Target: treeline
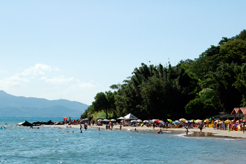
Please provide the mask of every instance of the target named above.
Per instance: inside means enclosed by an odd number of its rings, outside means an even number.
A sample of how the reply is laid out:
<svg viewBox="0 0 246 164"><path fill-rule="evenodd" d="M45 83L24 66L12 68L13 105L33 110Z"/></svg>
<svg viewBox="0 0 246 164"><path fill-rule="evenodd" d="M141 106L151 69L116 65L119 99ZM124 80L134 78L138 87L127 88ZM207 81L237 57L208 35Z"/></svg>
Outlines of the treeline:
<svg viewBox="0 0 246 164"><path fill-rule="evenodd" d="M197 58L193 60L188 59L184 61L180 61L176 66L171 66L170 62L166 66L160 65L147 65L142 63L140 67L133 70L132 76L124 80L122 84L117 84L110 86L111 91L101 92L96 95L93 104L80 116L89 118L95 120L99 118L116 118L131 113L142 119L158 118L166 120L167 118L176 119L183 117L188 118L203 118L217 114L222 111L227 112L231 112L234 107L246 106L246 30L243 30L240 34L234 37L230 38L223 37L217 46L211 46Z"/></svg>

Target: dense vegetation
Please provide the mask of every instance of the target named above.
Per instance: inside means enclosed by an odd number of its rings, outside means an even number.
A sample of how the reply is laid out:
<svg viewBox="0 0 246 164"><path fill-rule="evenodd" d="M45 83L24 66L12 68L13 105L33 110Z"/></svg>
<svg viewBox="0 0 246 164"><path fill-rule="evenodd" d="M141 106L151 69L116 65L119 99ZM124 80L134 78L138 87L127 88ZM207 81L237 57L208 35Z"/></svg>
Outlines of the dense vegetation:
<svg viewBox="0 0 246 164"><path fill-rule="evenodd" d="M200 55L198 59L192 60L188 59L184 61L180 61L176 66L171 66L170 62L165 67L160 64L156 66L142 63L140 67L133 70L132 76L124 80L123 84L116 84L109 87L114 91L100 92L95 96L95 100L92 104L81 116L96 119L104 117L109 118L114 118L131 113L142 119L156 118L163 119L171 118L176 119L183 117L190 118L204 118L218 113L222 111L227 112L231 112L234 107L246 106L246 30L243 30L240 34L234 37L230 38L223 37L217 46L212 46Z"/></svg>

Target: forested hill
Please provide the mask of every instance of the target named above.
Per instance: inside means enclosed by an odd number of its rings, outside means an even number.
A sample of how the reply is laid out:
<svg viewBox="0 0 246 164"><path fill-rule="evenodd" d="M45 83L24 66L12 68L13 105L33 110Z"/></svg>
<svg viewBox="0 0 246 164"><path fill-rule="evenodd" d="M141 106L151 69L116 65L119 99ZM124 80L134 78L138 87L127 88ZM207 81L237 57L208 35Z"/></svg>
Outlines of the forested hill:
<svg viewBox="0 0 246 164"><path fill-rule="evenodd" d="M70 117L68 116L75 117L79 117L88 107L88 105L79 102L66 100L50 100L38 98L30 98L10 95L3 91L0 91L0 116L8 116L29 117L33 117L31 116L40 117Z"/></svg>
<svg viewBox="0 0 246 164"><path fill-rule="evenodd" d="M165 119L169 118L174 119L178 119L182 117L189 118L200 119L214 115L222 111L230 113L234 107L246 106L246 29L239 34L231 38L223 37L222 40L218 41L218 45L213 45L203 52L194 60L188 59L184 61L180 61L175 67L168 64L167 68L162 65L147 65L142 63L140 67L134 69L131 77L123 81L123 83L110 86L112 90L98 93L95 97L93 104L81 116L96 119L100 117L116 117L123 116L128 113L131 113L142 119L154 118Z"/></svg>

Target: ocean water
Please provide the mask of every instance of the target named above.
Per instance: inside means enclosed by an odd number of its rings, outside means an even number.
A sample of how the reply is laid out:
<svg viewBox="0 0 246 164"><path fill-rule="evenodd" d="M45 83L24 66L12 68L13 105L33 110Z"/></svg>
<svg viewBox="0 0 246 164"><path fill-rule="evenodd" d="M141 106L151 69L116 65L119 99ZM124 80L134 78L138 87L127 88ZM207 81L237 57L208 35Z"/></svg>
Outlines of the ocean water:
<svg viewBox="0 0 246 164"><path fill-rule="evenodd" d="M107 131L103 129L99 131L90 127L87 131L80 132L79 128L64 128L60 129L57 127L40 127L40 129L30 129L27 127L20 127L14 126L18 123L26 120L31 122L36 121L61 121L63 118L6 118L0 117L0 127L6 126L6 129L0 129L0 163L73 163L117 163L121 164L130 163L190 163L200 163L204 164L209 163L245 163L246 159L245 151L246 147L246 139L238 139L211 137L185 137L183 133L170 133L158 134L155 132L150 132L142 131L138 132L132 131L118 131L120 130ZM71 133L66 133L68 131Z"/></svg>

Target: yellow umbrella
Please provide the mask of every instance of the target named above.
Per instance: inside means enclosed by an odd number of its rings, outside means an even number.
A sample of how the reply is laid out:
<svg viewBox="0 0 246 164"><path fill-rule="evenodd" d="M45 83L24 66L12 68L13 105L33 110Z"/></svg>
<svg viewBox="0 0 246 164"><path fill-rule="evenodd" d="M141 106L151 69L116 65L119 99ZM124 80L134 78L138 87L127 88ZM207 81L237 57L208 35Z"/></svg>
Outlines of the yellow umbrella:
<svg viewBox="0 0 246 164"><path fill-rule="evenodd" d="M224 122L227 123L231 123L231 120L228 119Z"/></svg>
<svg viewBox="0 0 246 164"><path fill-rule="evenodd" d="M179 119L180 122L186 122L187 120L183 118Z"/></svg>
<svg viewBox="0 0 246 164"><path fill-rule="evenodd" d="M205 119L204 122L209 123L207 122L212 122L208 119Z"/></svg>
<svg viewBox="0 0 246 164"><path fill-rule="evenodd" d="M221 121L222 120L216 120L215 123L217 123Z"/></svg>

